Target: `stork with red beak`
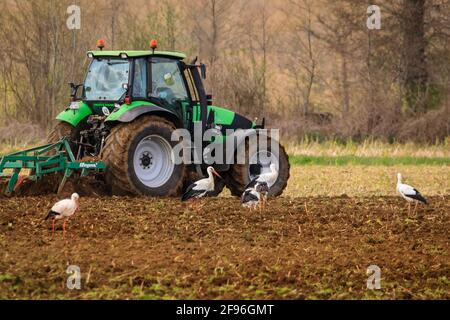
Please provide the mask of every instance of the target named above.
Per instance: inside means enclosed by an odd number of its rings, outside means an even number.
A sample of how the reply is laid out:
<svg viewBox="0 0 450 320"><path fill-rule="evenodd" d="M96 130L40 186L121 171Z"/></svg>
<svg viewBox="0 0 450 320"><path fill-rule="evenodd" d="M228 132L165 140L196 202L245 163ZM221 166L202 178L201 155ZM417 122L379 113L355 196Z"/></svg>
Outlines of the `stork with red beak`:
<svg viewBox="0 0 450 320"><path fill-rule="evenodd" d="M416 213L418 203L428 204L427 200L418 190L411 186L406 184L402 183L402 177L401 173L397 173L397 192L408 202L409 214L411 213L411 203L415 203L414 214Z"/></svg>
<svg viewBox="0 0 450 320"><path fill-rule="evenodd" d="M55 228L55 224L57 220L64 219L63 226L63 237L66 232L66 224L69 218L75 213L79 206L79 196L77 193L73 193L70 199L65 199L60 201L53 205L53 206L48 213L44 220L51 218L52 220L52 237L53 239Z"/></svg>
<svg viewBox="0 0 450 320"><path fill-rule="evenodd" d="M220 178L222 178L213 167L209 166L207 169L208 177L197 181L189 186L186 190L181 199L183 201L190 199L202 198L203 197L210 196L213 192L215 188L214 178L213 174Z"/></svg>

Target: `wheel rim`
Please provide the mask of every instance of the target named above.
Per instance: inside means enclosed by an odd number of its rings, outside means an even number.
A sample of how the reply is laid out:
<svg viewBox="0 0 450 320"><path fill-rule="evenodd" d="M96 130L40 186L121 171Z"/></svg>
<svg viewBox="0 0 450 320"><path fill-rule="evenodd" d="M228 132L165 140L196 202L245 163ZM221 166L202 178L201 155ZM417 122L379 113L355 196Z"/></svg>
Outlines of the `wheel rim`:
<svg viewBox="0 0 450 320"><path fill-rule="evenodd" d="M279 162L277 157L270 151L264 150L265 151L260 151L253 154L250 158L250 164L248 168L248 174L250 180L254 179L258 175L271 172L270 165L273 162L279 169ZM262 162L260 154L266 153L266 156L262 157Z"/></svg>
<svg viewBox="0 0 450 320"><path fill-rule="evenodd" d="M170 178L174 170L174 164L172 161L171 156L172 148L168 141L161 137L156 135L150 135L141 140L135 149L133 161L134 170L137 177L145 186L152 188L156 188L165 184Z"/></svg>

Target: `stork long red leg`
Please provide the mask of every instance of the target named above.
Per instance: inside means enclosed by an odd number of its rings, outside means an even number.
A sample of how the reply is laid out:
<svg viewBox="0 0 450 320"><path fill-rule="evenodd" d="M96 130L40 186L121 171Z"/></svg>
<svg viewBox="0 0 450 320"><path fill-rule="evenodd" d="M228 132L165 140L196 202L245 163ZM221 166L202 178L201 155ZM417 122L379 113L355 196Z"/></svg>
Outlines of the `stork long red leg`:
<svg viewBox="0 0 450 320"><path fill-rule="evenodd" d="M52 240L54 236L55 226L55 219L53 219L52 222Z"/></svg>
<svg viewBox="0 0 450 320"><path fill-rule="evenodd" d="M66 219L63 223L63 238L65 236L66 230Z"/></svg>

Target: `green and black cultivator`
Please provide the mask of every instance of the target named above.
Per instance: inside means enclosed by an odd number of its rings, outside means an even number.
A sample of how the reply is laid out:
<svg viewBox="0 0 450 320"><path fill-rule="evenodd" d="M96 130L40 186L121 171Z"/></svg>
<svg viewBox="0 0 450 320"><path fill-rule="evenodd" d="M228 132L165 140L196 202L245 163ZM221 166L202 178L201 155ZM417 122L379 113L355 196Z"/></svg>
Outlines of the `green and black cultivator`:
<svg viewBox="0 0 450 320"><path fill-rule="evenodd" d="M48 175L55 174L59 174L61 178L58 189L59 194L62 190L67 180L74 172L78 172L82 178L90 173L103 171L106 167L103 162L91 162L93 161L84 162L76 161L69 144L65 138L59 141L60 142L45 145L6 155L0 158L0 177L4 179L8 179L6 189L1 191L6 195L11 195L24 179L33 181L37 181ZM20 175L25 171L29 171L24 175Z"/></svg>

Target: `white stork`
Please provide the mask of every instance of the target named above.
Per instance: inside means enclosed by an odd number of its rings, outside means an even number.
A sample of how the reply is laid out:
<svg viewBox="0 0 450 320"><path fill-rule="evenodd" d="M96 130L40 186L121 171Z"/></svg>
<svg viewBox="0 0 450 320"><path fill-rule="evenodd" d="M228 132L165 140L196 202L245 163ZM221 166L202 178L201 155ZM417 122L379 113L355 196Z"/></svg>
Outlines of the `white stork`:
<svg viewBox="0 0 450 320"><path fill-rule="evenodd" d="M272 163L270 165L270 172L264 173L257 176L253 179L246 185L245 190L249 188L253 188L255 187L257 182L263 182L267 183L269 189L274 185L278 177L278 170L276 164Z"/></svg>
<svg viewBox="0 0 450 320"><path fill-rule="evenodd" d="M65 235L66 229L66 223L71 216L75 213L79 206L79 196L77 193L73 193L70 199L64 199L60 201L53 205L53 206L48 213L44 220L51 218L52 220L52 237L53 239L55 228L55 222L62 219L64 220L63 225L63 236Z"/></svg>
<svg viewBox="0 0 450 320"><path fill-rule="evenodd" d="M220 178L222 178L213 167L209 166L207 169L208 177L197 181L188 187L183 195L181 201L185 201L189 199L200 198L210 195L214 190L215 185L214 180L214 175Z"/></svg>
<svg viewBox="0 0 450 320"><path fill-rule="evenodd" d="M247 188L241 196L241 200L242 206L252 209L255 209L259 205L260 212L265 205L267 200L267 194L269 190L268 184L265 182L257 182L255 188Z"/></svg>
<svg viewBox="0 0 450 320"><path fill-rule="evenodd" d="M407 202L408 200L409 208L409 214L411 211L411 203L415 201L415 205L414 212L415 213L417 208L417 204L420 202L425 204L429 203L427 201L418 190L413 187L409 185L405 184L402 183L402 177L401 173L397 173L397 191Z"/></svg>

